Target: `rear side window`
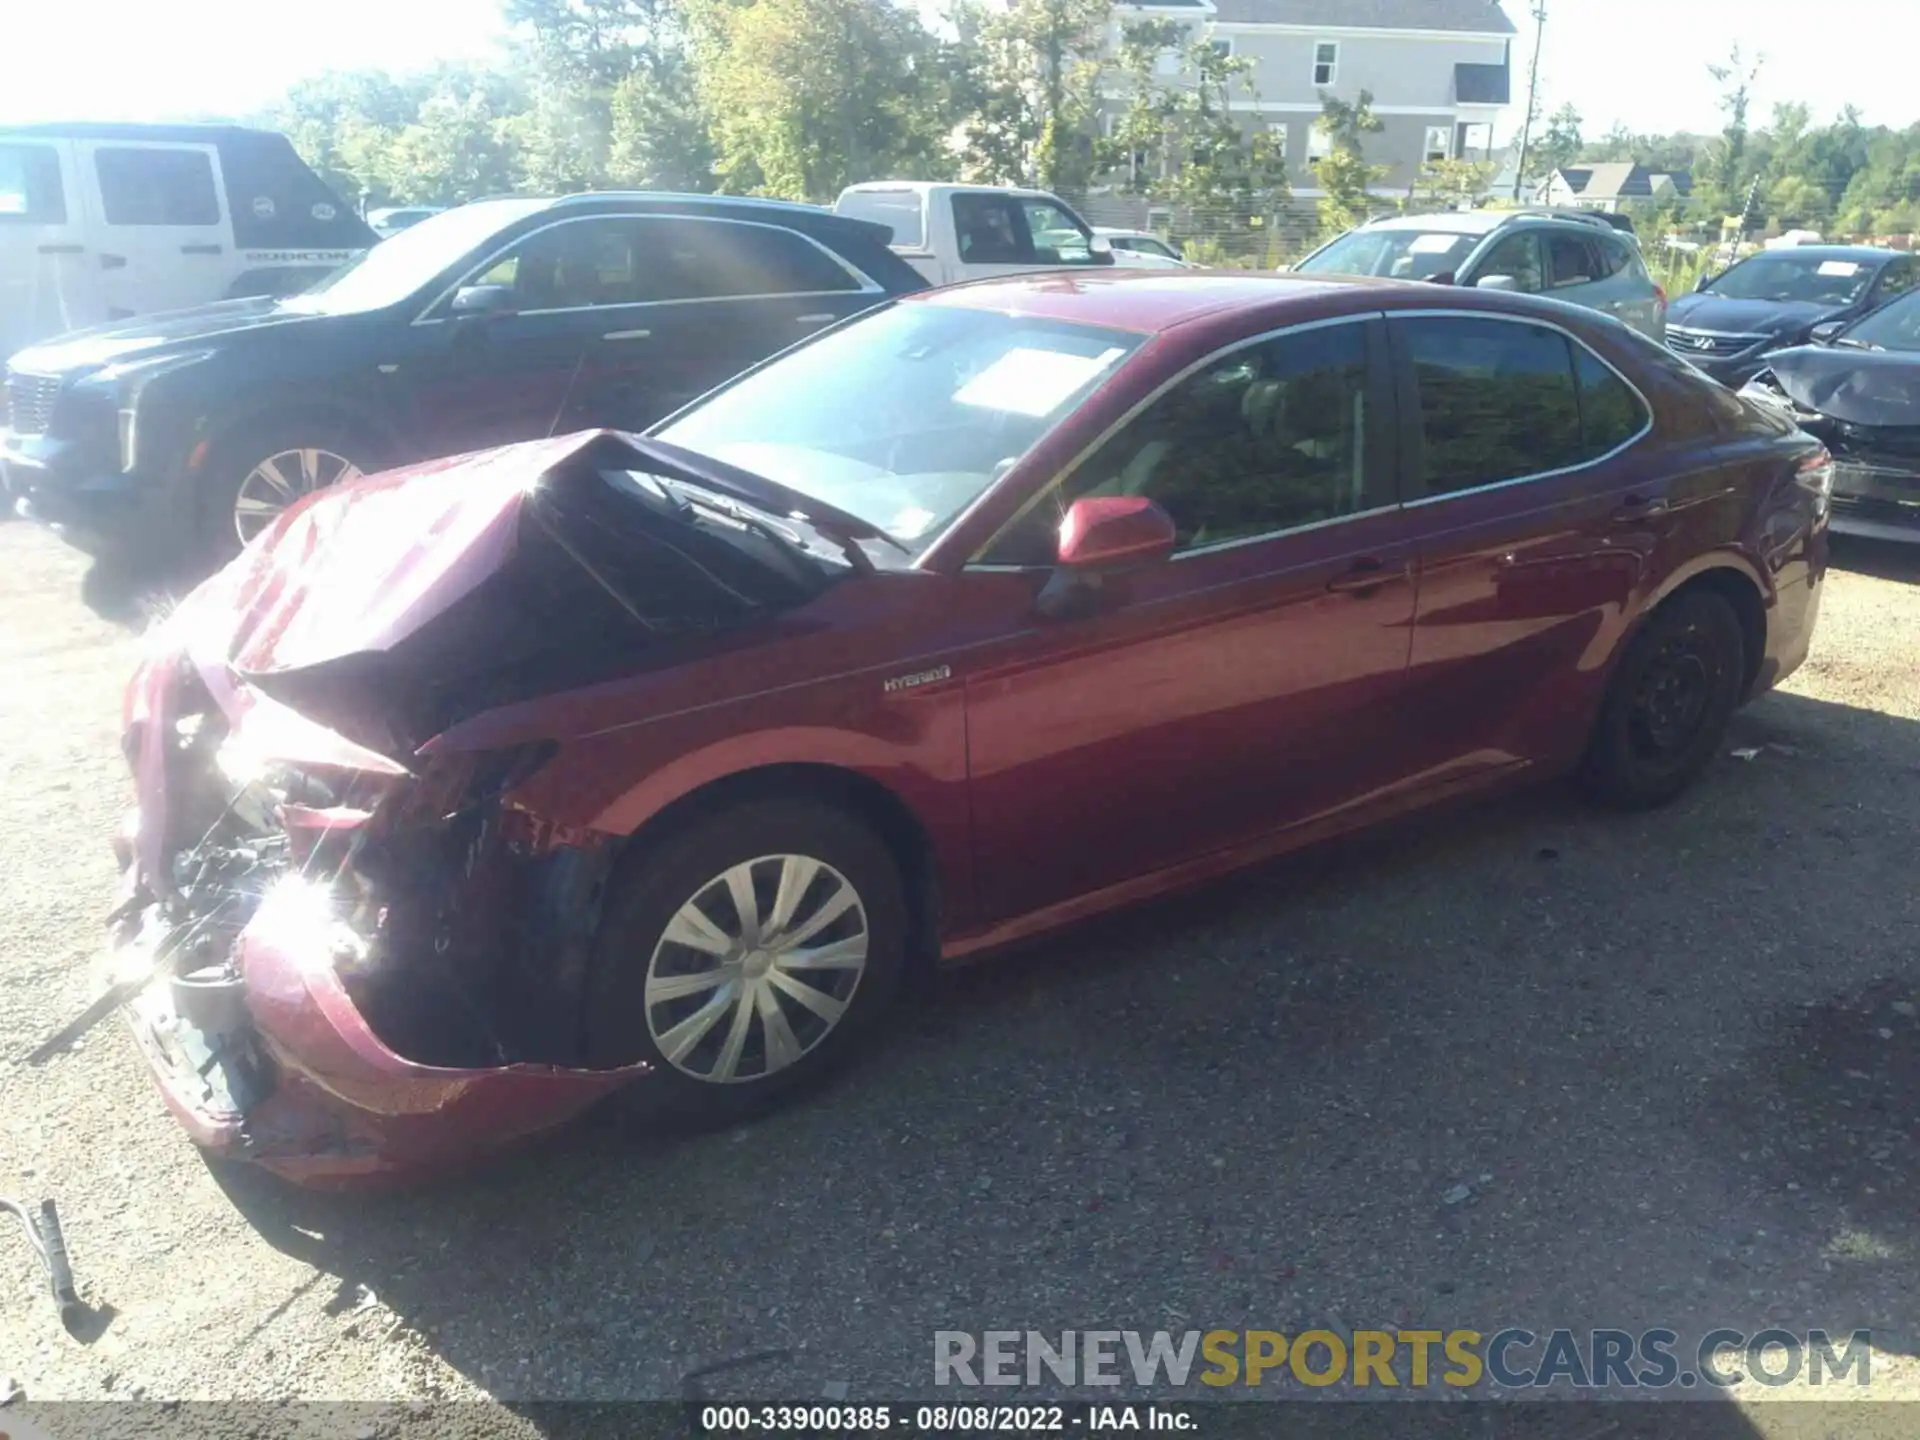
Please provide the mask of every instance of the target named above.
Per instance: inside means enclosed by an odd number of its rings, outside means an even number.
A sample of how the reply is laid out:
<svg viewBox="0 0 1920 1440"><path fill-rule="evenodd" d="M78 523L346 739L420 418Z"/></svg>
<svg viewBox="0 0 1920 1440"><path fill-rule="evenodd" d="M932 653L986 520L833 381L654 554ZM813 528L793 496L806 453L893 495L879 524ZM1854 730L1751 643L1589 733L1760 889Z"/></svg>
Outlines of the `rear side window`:
<svg viewBox="0 0 1920 1440"><path fill-rule="evenodd" d="M117 226L201 226L218 224L222 218L209 153L194 149L155 147L99 148L94 156L106 223Z"/></svg>
<svg viewBox="0 0 1920 1440"><path fill-rule="evenodd" d="M0 223L59 224L67 220L58 154L54 147L37 144L0 144Z"/></svg>
<svg viewBox="0 0 1920 1440"><path fill-rule="evenodd" d="M830 254L798 232L778 227L722 221L662 221L640 222L640 232L660 266L660 299L689 299L772 296L844 292L861 289L861 282Z"/></svg>
<svg viewBox="0 0 1920 1440"><path fill-rule="evenodd" d="M1638 394L1610 367L1582 344L1571 344L1579 393L1583 450L1589 459L1609 453L1635 438L1651 419Z"/></svg>
<svg viewBox="0 0 1920 1440"><path fill-rule="evenodd" d="M1593 239L1592 243L1600 266L1599 278L1610 278L1629 270L1633 264L1633 255L1628 243L1608 237Z"/></svg>
<svg viewBox="0 0 1920 1440"><path fill-rule="evenodd" d="M1569 339L1558 330L1532 324L1464 317L1434 317L1394 321L1417 377L1424 447L1424 480L1428 495L1455 493L1566 468L1605 451L1589 449L1583 433L1579 388Z"/></svg>

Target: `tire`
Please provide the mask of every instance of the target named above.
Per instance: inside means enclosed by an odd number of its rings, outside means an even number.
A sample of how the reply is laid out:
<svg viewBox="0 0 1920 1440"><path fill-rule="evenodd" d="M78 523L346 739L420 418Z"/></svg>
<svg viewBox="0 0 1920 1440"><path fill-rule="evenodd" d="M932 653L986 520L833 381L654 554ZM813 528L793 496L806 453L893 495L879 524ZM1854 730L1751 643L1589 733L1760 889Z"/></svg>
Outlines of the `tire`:
<svg viewBox="0 0 1920 1440"><path fill-rule="evenodd" d="M1666 804L1687 789L1718 753L1743 692L1747 658L1745 636L1730 602L1711 590L1695 589L1677 594L1659 607L1634 639L1609 685L1590 745L1576 780L1588 797L1618 809L1641 810Z"/></svg>
<svg viewBox="0 0 1920 1440"><path fill-rule="evenodd" d="M374 446L339 423L322 419L287 418L250 425L223 440L213 453L200 494L195 527L201 558L219 566L238 554L246 541L266 527L278 512L260 508L270 504L286 505L312 489L323 488L380 468Z"/></svg>
<svg viewBox="0 0 1920 1440"><path fill-rule="evenodd" d="M625 1106L646 1118L699 1128L755 1115L822 1076L849 1054L899 990L911 927L900 867L878 834L846 810L812 799L749 801L712 814L639 853L612 885L595 943L585 1027L587 1062L597 1068L645 1062L654 1068L620 1095ZM752 934L772 931L789 884L794 890L780 933L795 936L794 947L753 946ZM743 927L734 888L742 872L750 877L755 916ZM706 927L687 918L696 901ZM818 925L821 915L838 906L835 918ZM796 984L814 993L796 998ZM778 1012L769 1030L768 1004Z"/></svg>

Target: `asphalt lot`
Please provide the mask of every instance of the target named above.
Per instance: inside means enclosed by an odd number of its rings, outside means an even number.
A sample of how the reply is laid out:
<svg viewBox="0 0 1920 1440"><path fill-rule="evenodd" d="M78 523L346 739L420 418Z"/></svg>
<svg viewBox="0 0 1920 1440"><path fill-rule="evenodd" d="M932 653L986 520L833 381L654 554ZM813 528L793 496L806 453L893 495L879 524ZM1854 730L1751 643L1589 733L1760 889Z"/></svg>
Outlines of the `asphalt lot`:
<svg viewBox="0 0 1920 1440"><path fill-rule="evenodd" d="M726 1384L762 1394L928 1397L934 1329L1456 1327L1873 1328L1876 1395L1908 1394L1920 1337L1920 888L1920 552L1844 549L1809 667L1738 720L1731 756L1676 808L1636 819L1596 816L1552 788L1305 857L1000 958L943 981L874 1056L795 1109L731 1133L676 1140L594 1122L462 1184L368 1201L299 1195L263 1178L222 1187L170 1120L117 1020L38 1066L21 1058L94 995L89 973L114 881L107 840L129 790L116 746L120 689L138 645L109 586L48 535L7 523L0 546L0 1195L58 1198L84 1293L105 1312L84 1343L64 1335L23 1245L0 1228L0 1370L35 1398L539 1399L674 1396L691 1367L747 1351L792 1350Z"/></svg>

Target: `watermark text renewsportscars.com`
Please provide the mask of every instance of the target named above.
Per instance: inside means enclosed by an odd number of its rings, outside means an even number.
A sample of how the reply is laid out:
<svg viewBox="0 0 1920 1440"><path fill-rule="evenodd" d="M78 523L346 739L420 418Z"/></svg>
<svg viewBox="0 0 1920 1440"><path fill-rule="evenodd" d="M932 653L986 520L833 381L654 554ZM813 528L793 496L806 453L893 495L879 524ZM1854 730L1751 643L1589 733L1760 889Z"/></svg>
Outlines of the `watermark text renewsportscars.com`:
<svg viewBox="0 0 1920 1440"><path fill-rule="evenodd" d="M1867 1386L1871 1379L1871 1332L1859 1329L1836 1338L1823 1331L1713 1329L1686 1347L1675 1330L1557 1329L1543 1333L1513 1326L1489 1333L1467 1329L1307 1330L1292 1334L1268 1330L1152 1331L1113 1330L934 1332L935 1384L966 1386L1172 1386L1402 1389L1496 1387L1509 1390L1727 1388L1751 1383L1769 1387Z"/></svg>

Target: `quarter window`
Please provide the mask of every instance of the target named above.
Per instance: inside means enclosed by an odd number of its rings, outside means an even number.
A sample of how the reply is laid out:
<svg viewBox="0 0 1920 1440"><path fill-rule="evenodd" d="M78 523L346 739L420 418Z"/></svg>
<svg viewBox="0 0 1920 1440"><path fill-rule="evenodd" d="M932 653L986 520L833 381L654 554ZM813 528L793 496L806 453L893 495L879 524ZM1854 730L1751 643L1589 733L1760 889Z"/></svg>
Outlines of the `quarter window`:
<svg viewBox="0 0 1920 1440"><path fill-rule="evenodd" d="M58 154L54 147L36 144L0 144L0 223L61 224L67 220Z"/></svg>
<svg viewBox="0 0 1920 1440"><path fill-rule="evenodd" d="M1375 489L1368 458L1368 370L1365 331L1359 322L1294 333L1228 354L1176 386L1125 427L993 547L992 563L1042 565L1054 559L1058 525L1071 501L1084 496L1142 495L1160 504L1173 519L1182 551L1268 535L1377 508L1392 501Z"/></svg>
<svg viewBox="0 0 1920 1440"><path fill-rule="evenodd" d="M1449 494L1559 470L1597 459L1632 439L1646 423L1646 413L1637 395L1604 363L1561 331L1533 324L1463 317L1436 317L1395 321L1417 379L1424 450L1424 482L1428 495Z"/></svg>
<svg viewBox="0 0 1920 1440"><path fill-rule="evenodd" d="M209 155L205 150L159 147L96 149L94 159L106 223L117 226L208 226L220 223L221 209Z"/></svg>
<svg viewBox="0 0 1920 1440"><path fill-rule="evenodd" d="M1339 46L1337 42L1318 42L1315 47L1312 82L1317 87L1332 87L1336 81L1338 68Z"/></svg>

